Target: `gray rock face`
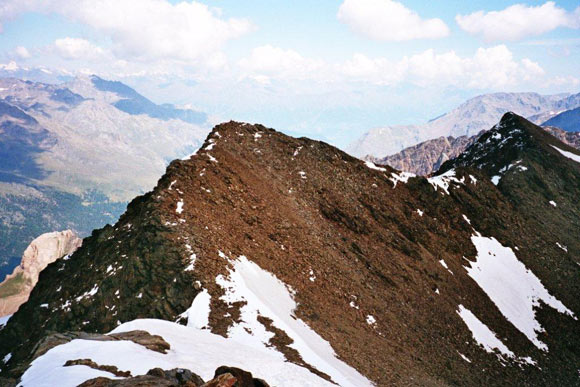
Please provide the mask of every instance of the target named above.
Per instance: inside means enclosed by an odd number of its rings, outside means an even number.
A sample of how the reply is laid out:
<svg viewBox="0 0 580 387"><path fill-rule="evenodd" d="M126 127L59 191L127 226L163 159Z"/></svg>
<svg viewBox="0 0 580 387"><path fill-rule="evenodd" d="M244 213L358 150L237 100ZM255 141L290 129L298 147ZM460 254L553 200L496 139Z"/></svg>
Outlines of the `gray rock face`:
<svg viewBox="0 0 580 387"><path fill-rule="evenodd" d="M545 96L535 93L493 93L479 96L471 99L449 112L424 124L401 126L387 126L370 130L346 149L349 153L358 157L369 155L376 157L386 157L423 141L443 137L473 136L483 130L487 130L497 123L504 113L511 111L525 117L530 117L531 121L537 124L544 122L547 118L560 112L580 106L580 95L551 95Z"/></svg>
<svg viewBox="0 0 580 387"><path fill-rule="evenodd" d="M7 276L5 280L0 283L0 317L13 314L18 309L20 305L27 301L30 293L38 281L40 272L45 269L48 265L58 259L71 254L81 246L82 241L72 230L65 230L67 231L47 233L40 236L33 241L24 252L20 265L14 269L13 273Z"/></svg>

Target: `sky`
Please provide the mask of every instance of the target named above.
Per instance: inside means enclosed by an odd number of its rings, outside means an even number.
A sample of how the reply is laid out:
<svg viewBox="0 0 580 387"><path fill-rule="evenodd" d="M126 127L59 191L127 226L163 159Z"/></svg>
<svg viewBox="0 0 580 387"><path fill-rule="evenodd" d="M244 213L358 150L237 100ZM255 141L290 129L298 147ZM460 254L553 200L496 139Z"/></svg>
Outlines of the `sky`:
<svg viewBox="0 0 580 387"><path fill-rule="evenodd" d="M544 94L580 91L580 3L576 1L460 1L326 0L322 1L210 0L1 0L0 5L0 62L6 68L43 68L55 74L93 74L127 83L157 103L167 102L207 112L215 123L231 119L260 123L294 134L318 138L343 147L371 128L396 124L420 123L446 112L472 96L492 92L532 91Z"/></svg>

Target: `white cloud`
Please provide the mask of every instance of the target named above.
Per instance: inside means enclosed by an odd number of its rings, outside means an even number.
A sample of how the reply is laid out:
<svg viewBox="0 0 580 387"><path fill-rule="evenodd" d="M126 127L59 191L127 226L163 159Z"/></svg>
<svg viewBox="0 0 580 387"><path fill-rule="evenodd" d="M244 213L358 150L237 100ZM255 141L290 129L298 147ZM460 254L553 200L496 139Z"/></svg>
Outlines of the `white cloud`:
<svg viewBox="0 0 580 387"><path fill-rule="evenodd" d="M306 58L294 50L287 50L269 45L253 48L250 56L239 61L239 65L243 71L262 83L267 82L268 78L273 77L278 78L303 79L317 77L318 71L324 67L325 63L321 60Z"/></svg>
<svg viewBox="0 0 580 387"><path fill-rule="evenodd" d="M223 19L219 10L195 1L172 4L165 0L25 0L4 0L4 4L0 5L0 24L15 17L20 13L33 11L59 14L72 21L82 23L91 27L110 38L114 52L119 59L149 59L177 60L188 62L203 60L207 55L215 59L215 54L229 40L240 36L255 28L247 19Z"/></svg>
<svg viewBox="0 0 580 387"><path fill-rule="evenodd" d="M394 41L403 41L415 39L435 39L449 36L449 27L439 18L423 19L415 12L407 8L401 3L390 0L345 0L340 6L337 17L342 22L348 25L353 31L377 40Z"/></svg>
<svg viewBox="0 0 580 387"><path fill-rule="evenodd" d="M242 75L260 83L270 83L273 79L282 80L310 80L316 82L330 82L338 84L352 81L378 85L399 85L407 83L425 87L436 86L440 87L451 86L466 89L501 89L526 83L540 85L545 74L539 64L527 58L515 59L511 51L504 45L477 49L472 56L460 56L455 51L437 52L432 48L410 56L405 56L398 60L390 60L382 57L372 58L358 52L345 62L331 63L306 57L295 51L267 45L253 49L251 55L238 63Z"/></svg>
<svg viewBox="0 0 580 387"><path fill-rule="evenodd" d="M544 75L544 71L539 64L526 58L519 61L515 60L510 50L504 44L495 47L485 48L479 48L472 57L461 57L453 51L438 54L432 49L410 56L406 56L394 63L383 58L369 58L362 54L355 54L352 59L339 66L339 70L347 79L360 80L377 84L393 85L408 82L422 86L453 86L478 89L499 88L516 85L524 82L536 80Z"/></svg>
<svg viewBox="0 0 580 387"><path fill-rule="evenodd" d="M570 90L570 88L577 88L580 84L580 79L573 76L556 76L547 80L545 84L548 87L553 86L560 87L564 86L566 88L563 90Z"/></svg>
<svg viewBox="0 0 580 387"><path fill-rule="evenodd" d="M573 12L568 12L551 1L539 6L529 6L522 4L516 4L499 11L484 12L480 11L467 15L456 15L456 21L461 28L472 35L481 35L486 42L503 40L508 41L520 40L526 37L539 35L553 30L559 27L580 28L580 6Z"/></svg>
<svg viewBox="0 0 580 387"><path fill-rule="evenodd" d="M14 54L17 58L22 59L27 59L31 57L31 55L29 51L26 47L21 46L17 46L14 50Z"/></svg>
<svg viewBox="0 0 580 387"><path fill-rule="evenodd" d="M76 60L80 59L85 60L93 60L103 58L106 54L105 50L84 39L67 37L61 39L57 39L52 47L56 54L65 59L72 60Z"/></svg>
<svg viewBox="0 0 580 387"><path fill-rule="evenodd" d="M338 70L348 79L368 82L377 84L388 85L398 83L405 78L405 69L401 62L397 63L392 62L384 58L370 58L365 55L360 53L355 53L351 59L338 66Z"/></svg>

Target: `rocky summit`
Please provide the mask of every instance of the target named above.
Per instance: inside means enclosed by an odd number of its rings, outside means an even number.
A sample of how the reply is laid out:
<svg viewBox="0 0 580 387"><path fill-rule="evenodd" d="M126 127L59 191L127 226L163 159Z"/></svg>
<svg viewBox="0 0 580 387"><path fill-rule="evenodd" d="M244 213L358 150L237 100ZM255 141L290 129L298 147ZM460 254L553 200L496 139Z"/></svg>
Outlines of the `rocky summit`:
<svg viewBox="0 0 580 387"><path fill-rule="evenodd" d="M188 159L173 161L152 191L133 200L116 224L95 231L69 259L53 262L42 273L29 298L0 331L1 377L25 385L97 385L98 379L145 375L171 379L171 369L186 369L207 381L221 365L243 369L271 385L416 386L473 385L574 385L579 383L580 345L580 241L577 237L580 226L580 153L519 116L510 113L453 160L447 161L434 177L425 178L358 160L323 142L289 137L263 126L231 122L216 126L199 151Z"/></svg>

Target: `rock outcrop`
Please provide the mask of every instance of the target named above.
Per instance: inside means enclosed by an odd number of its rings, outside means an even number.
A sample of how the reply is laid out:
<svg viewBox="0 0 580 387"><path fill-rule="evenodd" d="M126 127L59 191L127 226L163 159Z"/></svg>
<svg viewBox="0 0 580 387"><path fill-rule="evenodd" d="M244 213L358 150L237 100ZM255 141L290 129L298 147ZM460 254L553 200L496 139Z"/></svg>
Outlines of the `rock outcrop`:
<svg viewBox="0 0 580 387"><path fill-rule="evenodd" d="M154 368L148 371L146 375L141 375L117 380L101 377L89 380L81 384L80 387L116 387L147 386L156 387L160 386L175 387L181 386L188 387L269 387L268 383L261 379L254 378L251 373L238 368L232 367L222 366L215 370L214 378L206 382L198 375L187 369L179 368L168 370L164 370L160 368ZM87 365L95 369L95 364L89 361L80 361L76 364Z"/></svg>
<svg viewBox="0 0 580 387"><path fill-rule="evenodd" d="M81 246L82 240L71 229L66 231L46 233L33 240L24 252L20 265L14 269L13 273L7 276L4 281L0 284L0 317L12 314L18 309L20 305L27 301L30 293L36 284L38 280L40 272L45 269L48 265L58 259L71 254Z"/></svg>

